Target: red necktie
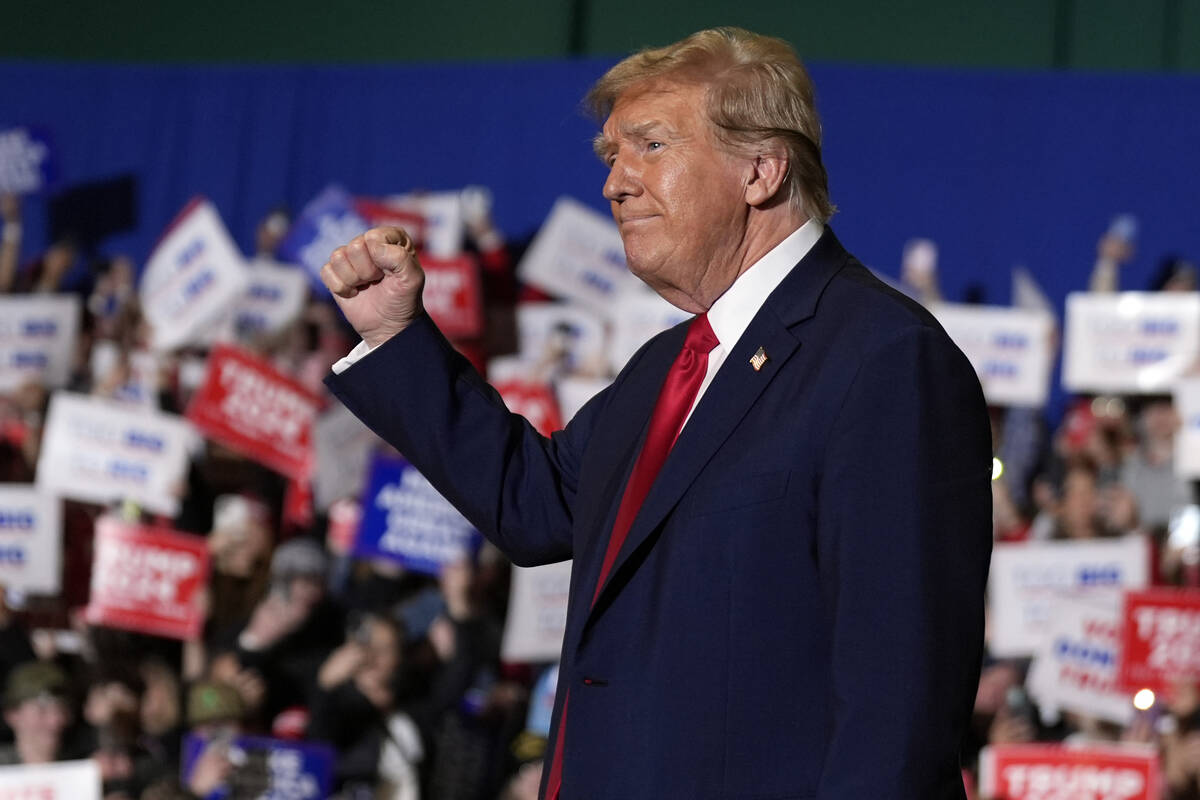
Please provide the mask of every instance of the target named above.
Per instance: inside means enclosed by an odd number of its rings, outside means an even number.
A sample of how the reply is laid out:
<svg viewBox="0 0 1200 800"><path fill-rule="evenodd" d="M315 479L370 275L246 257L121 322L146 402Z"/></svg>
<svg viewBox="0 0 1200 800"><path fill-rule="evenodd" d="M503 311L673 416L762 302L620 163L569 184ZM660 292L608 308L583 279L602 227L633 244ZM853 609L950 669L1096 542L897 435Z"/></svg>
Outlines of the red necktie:
<svg viewBox="0 0 1200 800"><path fill-rule="evenodd" d="M592 602L597 599L635 518L657 475L680 433L706 374L709 353L720 343L704 314L693 318L682 349L669 370L656 402L647 436L625 488L606 550ZM558 800L561 787L562 749L569 692L565 697L556 737L546 795L546 800Z"/></svg>

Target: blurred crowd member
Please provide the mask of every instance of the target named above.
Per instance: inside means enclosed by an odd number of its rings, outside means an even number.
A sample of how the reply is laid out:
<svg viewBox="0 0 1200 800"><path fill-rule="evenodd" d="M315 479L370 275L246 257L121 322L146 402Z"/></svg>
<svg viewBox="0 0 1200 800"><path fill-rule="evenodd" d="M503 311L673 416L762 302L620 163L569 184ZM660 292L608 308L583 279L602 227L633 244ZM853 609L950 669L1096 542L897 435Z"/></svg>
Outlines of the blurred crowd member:
<svg viewBox="0 0 1200 800"><path fill-rule="evenodd" d="M1097 242L1097 256L1089 282L1088 290L1092 292L1111 293L1119 290L1119 268L1132 260L1136 252L1135 245L1137 230L1136 220L1130 215L1120 215L1114 219L1110 227Z"/></svg>
<svg viewBox="0 0 1200 800"><path fill-rule="evenodd" d="M343 613L326 591L329 568L329 557L321 546L310 540L297 539L282 544L276 549L271 563L269 592L255 607L248 621L236 637L236 657L242 668L256 670L266 683L267 692L264 711L268 720L289 706L306 706L321 663L340 642L343 629Z"/></svg>
<svg viewBox="0 0 1200 800"><path fill-rule="evenodd" d="M281 206L274 209L258 223L255 234L255 256L264 259L274 259L279 246L287 232L291 222L290 214L285 207Z"/></svg>
<svg viewBox="0 0 1200 800"><path fill-rule="evenodd" d="M1143 399L1136 420L1137 446L1126 458L1120 473L1120 483L1128 489L1136 499L1141 521L1150 528L1164 528L1175 509L1190 502L1191 490L1187 483L1174 472L1175 436L1181 424L1170 396L1150 396Z"/></svg>
<svg viewBox="0 0 1200 800"><path fill-rule="evenodd" d="M73 719L73 715L67 678L64 672L55 665L39 661L31 661L17 666L9 673L4 692L4 718L14 734L14 743L0 747L0 765L49 763L71 756L64 748L64 735Z"/></svg>
<svg viewBox="0 0 1200 800"><path fill-rule="evenodd" d="M0 193L0 293L7 293L12 289L17 273L23 231L19 196L9 193Z"/></svg>
<svg viewBox="0 0 1200 800"><path fill-rule="evenodd" d="M409 716L399 711L411 690L411 683L405 672L402 653L403 634L396 622L385 616L364 614L352 623L344 643L330 654L318 672L316 693L308 730L310 738L330 742L338 749L337 779L339 786L348 793L362 792L406 800L419 796L420 777L417 766L424 756L424 749L418 729ZM385 763L385 751L391 754Z"/></svg>

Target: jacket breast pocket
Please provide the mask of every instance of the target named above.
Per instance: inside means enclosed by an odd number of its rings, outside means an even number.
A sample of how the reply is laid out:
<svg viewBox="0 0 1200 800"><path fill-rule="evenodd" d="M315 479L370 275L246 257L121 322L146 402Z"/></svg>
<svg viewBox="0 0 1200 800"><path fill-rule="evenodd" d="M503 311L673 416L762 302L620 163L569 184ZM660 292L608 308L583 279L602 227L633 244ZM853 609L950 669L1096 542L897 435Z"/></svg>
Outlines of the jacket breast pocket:
<svg viewBox="0 0 1200 800"><path fill-rule="evenodd" d="M694 497L690 516L700 516L744 508L777 500L786 494L791 471L783 469L743 476L723 476L718 480L699 483L693 489Z"/></svg>

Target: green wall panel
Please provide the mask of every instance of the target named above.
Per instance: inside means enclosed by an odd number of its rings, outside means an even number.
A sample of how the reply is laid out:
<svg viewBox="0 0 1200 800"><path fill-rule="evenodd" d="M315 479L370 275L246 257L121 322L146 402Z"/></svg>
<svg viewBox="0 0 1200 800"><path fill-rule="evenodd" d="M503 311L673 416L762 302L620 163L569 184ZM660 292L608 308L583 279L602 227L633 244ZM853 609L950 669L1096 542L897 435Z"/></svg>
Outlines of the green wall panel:
<svg viewBox="0 0 1200 800"><path fill-rule="evenodd" d="M366 0L208 0L199 3L174 0L25 0L0 0L0 52L6 57L133 61L346 62L507 59L566 56L570 36L572 5L562 0L522 0L514 5L483 0L453 0L435 3L385 2Z"/></svg>
<svg viewBox="0 0 1200 800"><path fill-rule="evenodd" d="M660 0L651 4L629 0L452 0L435 4L373 0L206 0L0 0L0 58L153 62L393 62L557 58L572 54L617 55L643 46L665 44L700 28L731 24L777 35L791 41L806 60L945 66L1146 70L1200 70L1200 0L821 0Z"/></svg>
<svg viewBox="0 0 1200 800"><path fill-rule="evenodd" d="M1167 36L1166 28L1167 4L1163 2L1146 2L1142 0L1077 0L1071 4L1070 46L1068 62L1070 66L1087 69L1114 69L1156 70L1166 67L1164 59Z"/></svg>
<svg viewBox="0 0 1200 800"><path fill-rule="evenodd" d="M652 14L645 13L645 4L632 0L605 0L589 5L586 47L594 53L622 53L649 43L664 44L693 31L717 25L736 25L788 39L805 60L1038 67L1050 66L1053 50L1054 5L1044 0L1013 0L1003 3L932 0L892 3L852 0L834 3L805 0L801 2L750 3L727 0L662 0L654 5Z"/></svg>

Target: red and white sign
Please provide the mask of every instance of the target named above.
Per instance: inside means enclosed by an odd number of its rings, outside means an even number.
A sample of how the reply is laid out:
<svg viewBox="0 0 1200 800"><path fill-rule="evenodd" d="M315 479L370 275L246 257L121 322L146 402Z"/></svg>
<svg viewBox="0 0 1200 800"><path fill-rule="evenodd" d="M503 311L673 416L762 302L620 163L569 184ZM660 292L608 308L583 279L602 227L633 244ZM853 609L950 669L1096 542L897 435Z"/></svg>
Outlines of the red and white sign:
<svg viewBox="0 0 1200 800"><path fill-rule="evenodd" d="M194 639L200 635L204 620L196 601L198 593L206 583L209 566L207 542L204 538L128 522L112 516L103 516L97 520L90 600L86 612L88 623L178 639Z"/></svg>
<svg viewBox="0 0 1200 800"><path fill-rule="evenodd" d="M510 411L526 418L541 435L547 436L563 427L562 419L555 396L550 386L544 383L515 379L493 384Z"/></svg>
<svg viewBox="0 0 1200 800"><path fill-rule="evenodd" d="M1158 691L1169 689L1179 682L1200 680L1200 589L1154 589L1128 593L1125 601L1123 625L1123 656L1120 673L1121 683L1131 689L1149 688Z"/></svg>
<svg viewBox="0 0 1200 800"><path fill-rule="evenodd" d="M1123 725L1129 724L1134 716L1132 694L1122 690L1117 681L1120 659L1122 595L1119 589L1089 591L1084 597L1063 595L1055 599L1046 638L1031 665L1026 684L1030 694L1035 698L1044 717L1063 710L1094 716Z"/></svg>
<svg viewBox="0 0 1200 800"><path fill-rule="evenodd" d="M422 296L425 309L442 332L451 340L478 337L483 329L483 308L482 291L478 268L472 257L463 255L450 259L437 259L422 253L420 260L426 279L424 291Z"/></svg>
<svg viewBox="0 0 1200 800"><path fill-rule="evenodd" d="M390 226L403 228L420 247L424 243L426 222L424 215L416 211L397 207L369 197L354 197L354 209L360 217L368 223L370 227Z"/></svg>
<svg viewBox="0 0 1200 800"><path fill-rule="evenodd" d="M1096 745L1075 748L1049 744L1026 744L986 747L980 755L980 794L992 800L1161 800L1161 777L1157 754L1153 748L1136 746Z"/></svg>
<svg viewBox="0 0 1200 800"><path fill-rule="evenodd" d="M301 384L276 370L269 364L234 347L222 345L213 349L205 381L193 398L185 416L206 436L291 478L301 481L308 478L312 465L312 431L320 400Z"/></svg>

